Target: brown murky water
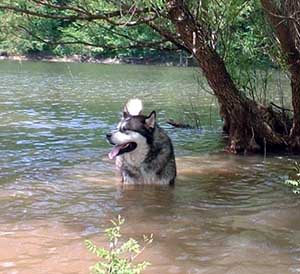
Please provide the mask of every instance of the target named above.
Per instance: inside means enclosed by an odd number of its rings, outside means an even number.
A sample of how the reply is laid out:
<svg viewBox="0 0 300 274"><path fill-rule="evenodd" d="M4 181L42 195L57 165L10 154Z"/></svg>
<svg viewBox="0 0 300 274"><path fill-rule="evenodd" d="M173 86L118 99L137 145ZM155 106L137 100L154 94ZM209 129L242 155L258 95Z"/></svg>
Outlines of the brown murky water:
<svg viewBox="0 0 300 274"><path fill-rule="evenodd" d="M260 273L273 274L300 273L300 199L282 184L290 172L294 159L287 157L245 157L231 156L221 152L222 142L219 136L217 115L203 115L203 132L166 129L175 143L178 167L178 179L175 187L122 187L114 171L114 165L105 157L109 149L102 136L117 122L119 106L127 98L136 94L136 90L142 90L149 109L158 104L160 122L165 128L164 119L173 114L174 103L168 93L175 88L190 90L193 85L193 71L170 68L122 67L79 65L29 63L28 64L0 63L1 78L0 83L0 153L0 273L8 274L75 273L87 273L97 259L86 250L83 240L91 239L100 246L107 245L102 231L111 224L109 220L120 214L126 219L123 232L125 237L141 238L143 234L154 233L154 243L140 256L153 264L144 272L148 274L167 273L194 274L198 273L227 274ZM202 101L204 110L210 98L204 96ZM180 80L169 87L171 77ZM212 116L215 123L208 124ZM135 80L138 69L140 78ZM121 86L124 94L118 94ZM120 78L126 73L126 79Z"/></svg>

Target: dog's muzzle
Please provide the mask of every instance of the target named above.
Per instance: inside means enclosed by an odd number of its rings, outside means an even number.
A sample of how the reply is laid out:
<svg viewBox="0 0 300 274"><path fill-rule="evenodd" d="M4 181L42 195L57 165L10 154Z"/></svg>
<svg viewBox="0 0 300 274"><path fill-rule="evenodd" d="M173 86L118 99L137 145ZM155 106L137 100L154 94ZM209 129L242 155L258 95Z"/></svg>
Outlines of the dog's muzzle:
<svg viewBox="0 0 300 274"><path fill-rule="evenodd" d="M112 133L108 133L107 132L106 137L107 140L110 144L115 145L112 141L111 139L112 137Z"/></svg>
<svg viewBox="0 0 300 274"><path fill-rule="evenodd" d="M136 149L137 145L135 142L129 142L121 144L117 144L113 142L113 133L107 133L106 136L107 139L110 144L113 145L113 149L111 151L108 155L110 159L113 159L120 155L125 154L123 153L128 153Z"/></svg>

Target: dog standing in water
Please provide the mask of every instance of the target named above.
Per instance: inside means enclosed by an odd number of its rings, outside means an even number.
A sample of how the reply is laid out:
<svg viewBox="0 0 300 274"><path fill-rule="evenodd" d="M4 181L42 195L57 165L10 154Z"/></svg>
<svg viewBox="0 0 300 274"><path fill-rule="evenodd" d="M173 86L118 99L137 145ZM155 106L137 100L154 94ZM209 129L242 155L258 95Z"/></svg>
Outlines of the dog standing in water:
<svg viewBox="0 0 300 274"><path fill-rule="evenodd" d="M163 129L158 126L156 122L156 112L152 111L148 116L142 115L143 107L142 101L138 99L131 99L126 104L123 111L123 116L118 125L116 130L111 132L106 135L107 139L113 148L109 155L109 159L115 159L117 168L120 170L123 184L157 184L161 185L174 184L176 176L176 166L174 152L172 143L170 139Z"/></svg>

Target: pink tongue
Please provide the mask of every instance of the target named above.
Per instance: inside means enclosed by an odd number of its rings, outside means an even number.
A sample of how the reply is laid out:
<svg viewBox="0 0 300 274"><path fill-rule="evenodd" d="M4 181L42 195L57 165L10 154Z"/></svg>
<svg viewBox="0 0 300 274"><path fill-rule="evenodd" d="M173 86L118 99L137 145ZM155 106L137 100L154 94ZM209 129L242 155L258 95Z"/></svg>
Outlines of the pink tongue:
<svg viewBox="0 0 300 274"><path fill-rule="evenodd" d="M123 146L114 146L112 150L108 155L110 159L114 159L118 154L120 150L122 147Z"/></svg>

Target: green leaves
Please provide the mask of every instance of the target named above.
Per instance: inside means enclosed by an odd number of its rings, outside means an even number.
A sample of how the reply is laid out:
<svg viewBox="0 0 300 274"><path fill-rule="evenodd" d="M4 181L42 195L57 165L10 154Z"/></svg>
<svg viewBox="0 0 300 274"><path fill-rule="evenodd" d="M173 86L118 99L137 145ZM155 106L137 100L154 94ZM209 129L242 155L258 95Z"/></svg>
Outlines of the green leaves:
<svg viewBox="0 0 300 274"><path fill-rule="evenodd" d="M124 223L125 219L118 215L118 218L111 221L112 227L105 230L105 234L108 240L109 246L108 250L101 247L97 247L94 243L89 240L85 240L85 245L90 252L100 258L101 260L91 267L91 273L102 274L139 274L151 264L149 262L143 261L142 263L134 264L135 259L142 253L147 245L152 243L153 239L153 233L149 236L143 236L144 243L142 247L139 242L135 239L131 238L124 242L120 241L122 236L121 231L121 227Z"/></svg>
<svg viewBox="0 0 300 274"><path fill-rule="evenodd" d="M291 179L285 180L285 184L290 186L294 194L300 194L300 164L299 162L295 162L294 165L294 169L296 172L293 179Z"/></svg>
<svg viewBox="0 0 300 274"><path fill-rule="evenodd" d="M262 103L266 103L267 91L265 84L269 82L270 73L269 70L272 64L270 57L271 53L276 45L269 34L267 25L265 21L263 11L260 6L258 1L240 0L233 0L229 1L225 0L217 1L212 0L208 4L207 10L210 15L206 21L215 37L213 43L218 52L225 62L226 67L239 90L243 92L254 100Z"/></svg>
<svg viewBox="0 0 300 274"><path fill-rule="evenodd" d="M55 0L43 1L39 4L31 0L1 0L4 4L23 9L42 15L42 17L27 15L10 10L4 11L4 15L0 15L0 24L4 22L6 14L13 14L14 20L9 21L5 39L0 40L0 49L10 52L22 54L40 52L45 52L56 55L70 55L75 54L95 57L152 56L160 53L160 48L169 49L175 48L170 41L162 41L162 37L149 26L149 22L154 25L173 34L176 41L176 32L166 13L166 0L128 0L124 1L92 0L67 0L59 1ZM191 13L200 23L204 23L210 31L211 36L207 42L217 49L218 53L223 57L229 70L239 87L243 89L246 82L250 89L248 78L244 82L245 75L240 75L239 71L247 69L250 73L257 64L270 64L269 54L274 46L263 32L266 24L263 20L262 11L257 0L208 0L198 1L190 0L184 2L189 6ZM243 83L239 85L241 77ZM21 30L19 26L24 26Z"/></svg>
<svg viewBox="0 0 300 274"><path fill-rule="evenodd" d="M0 13L0 20L1 26L6 20L8 28L5 31L5 37L0 40L0 49L15 54L21 54L45 52L60 56L77 54L91 56L113 57L126 55L133 56L143 55L155 48L159 49L160 45L161 37L151 29L148 25L143 23L144 19L149 19L153 14L152 9L158 10L163 1L140 0L136 1L113 2L104 0L93 0L89 1L81 0L71 0L57 1L55 0L43 1L39 5L35 1L15 0L17 1L3 0L2 4L12 8L7 9ZM7 21L6 19L8 15L15 19ZM163 44L169 48L170 44ZM156 40L159 43L155 45Z"/></svg>

